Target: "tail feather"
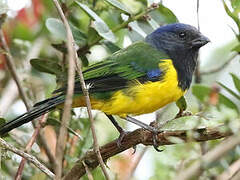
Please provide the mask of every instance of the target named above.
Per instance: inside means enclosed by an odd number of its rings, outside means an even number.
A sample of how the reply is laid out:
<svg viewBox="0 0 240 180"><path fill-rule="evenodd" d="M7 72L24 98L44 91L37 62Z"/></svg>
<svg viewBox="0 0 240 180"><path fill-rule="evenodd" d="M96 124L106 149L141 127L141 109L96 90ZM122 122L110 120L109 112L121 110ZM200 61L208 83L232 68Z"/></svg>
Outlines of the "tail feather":
<svg viewBox="0 0 240 180"><path fill-rule="evenodd" d="M53 97L38 103L34 105L33 109L32 109L29 111L8 122L0 127L0 136L4 135L5 134L13 129L18 127L26 123L31 121L40 116L56 108L56 106L64 102L65 99L64 98L62 95L58 95L60 96Z"/></svg>

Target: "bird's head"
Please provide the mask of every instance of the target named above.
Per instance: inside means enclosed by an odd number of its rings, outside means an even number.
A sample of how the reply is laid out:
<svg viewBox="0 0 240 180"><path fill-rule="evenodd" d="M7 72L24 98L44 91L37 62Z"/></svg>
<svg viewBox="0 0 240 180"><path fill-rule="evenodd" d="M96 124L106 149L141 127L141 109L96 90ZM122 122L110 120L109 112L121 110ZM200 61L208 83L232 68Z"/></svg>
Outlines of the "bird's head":
<svg viewBox="0 0 240 180"><path fill-rule="evenodd" d="M209 42L210 40L199 32L196 28L190 25L179 23L174 23L176 24L171 24L163 26L159 28L150 34L146 37L146 41L156 48L164 51L169 55L179 55L179 53L184 54L190 52L195 52L199 50L199 48L203 46Z"/></svg>

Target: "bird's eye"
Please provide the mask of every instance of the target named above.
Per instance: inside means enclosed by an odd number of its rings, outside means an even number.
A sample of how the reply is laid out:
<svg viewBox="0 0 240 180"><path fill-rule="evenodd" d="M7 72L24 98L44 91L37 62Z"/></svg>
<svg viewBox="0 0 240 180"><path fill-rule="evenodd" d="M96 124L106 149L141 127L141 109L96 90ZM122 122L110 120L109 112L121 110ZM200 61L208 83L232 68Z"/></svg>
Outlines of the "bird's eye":
<svg viewBox="0 0 240 180"><path fill-rule="evenodd" d="M183 39L186 37L186 33L184 32L180 32L179 35L180 38Z"/></svg>

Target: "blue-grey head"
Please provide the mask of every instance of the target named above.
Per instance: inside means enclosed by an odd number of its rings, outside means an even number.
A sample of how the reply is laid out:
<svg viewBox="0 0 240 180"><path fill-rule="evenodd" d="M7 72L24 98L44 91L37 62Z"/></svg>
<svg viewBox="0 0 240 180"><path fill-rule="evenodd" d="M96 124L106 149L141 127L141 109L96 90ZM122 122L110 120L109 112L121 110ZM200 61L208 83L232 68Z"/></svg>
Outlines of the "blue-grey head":
<svg viewBox="0 0 240 180"><path fill-rule="evenodd" d="M198 51L200 47L201 47L208 43L210 40L199 32L196 28L190 25L179 23L173 23L175 24L171 24L163 26L159 28L150 34L146 37L146 41L156 48L164 51L169 55L174 57L175 55L180 54L184 55L184 54Z"/></svg>
<svg viewBox="0 0 240 180"><path fill-rule="evenodd" d="M192 78L193 73L195 69L197 62L197 58L199 49L210 41L208 38L203 35L194 27L190 25L179 23L171 24L159 28L150 34L146 38L146 42L150 44L157 49L164 52L171 58L176 69L178 74L179 84L183 89L189 88Z"/></svg>

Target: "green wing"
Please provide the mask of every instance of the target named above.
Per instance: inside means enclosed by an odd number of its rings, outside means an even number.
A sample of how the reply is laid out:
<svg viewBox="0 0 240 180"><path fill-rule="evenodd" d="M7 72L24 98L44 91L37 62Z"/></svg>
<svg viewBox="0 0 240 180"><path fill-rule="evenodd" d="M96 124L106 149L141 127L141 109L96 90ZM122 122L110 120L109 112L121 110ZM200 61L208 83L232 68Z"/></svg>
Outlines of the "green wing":
<svg viewBox="0 0 240 180"><path fill-rule="evenodd" d="M137 80L141 82L150 81L156 81L160 79L164 75L164 71L158 68L161 61L161 59L170 59L167 55L159 51L148 44L144 42L137 42L128 47L117 52L113 54L105 60L97 63L90 66L85 70L83 72L85 83L89 85L89 93L98 92L114 91L116 90L123 89L129 86L130 82ZM75 86L75 93L82 93L81 87L79 81L76 81ZM66 91L66 86L55 91L56 92L61 92Z"/></svg>

